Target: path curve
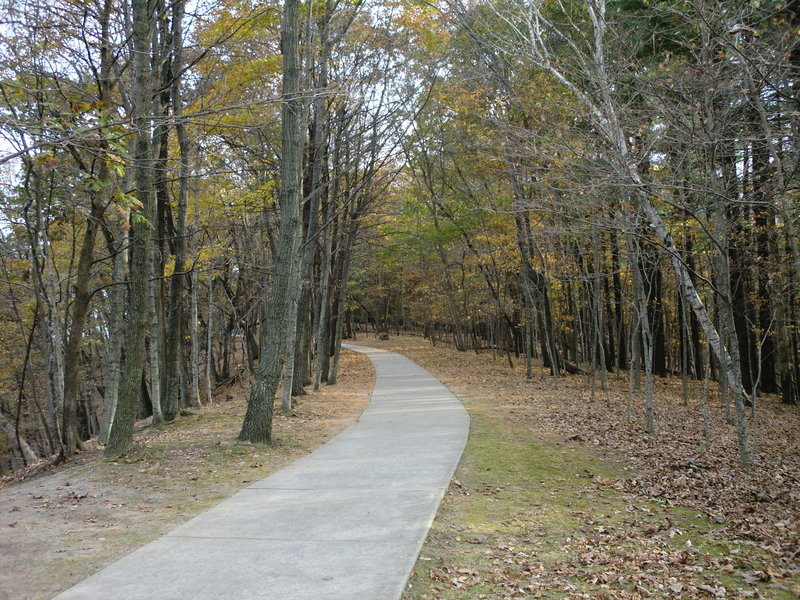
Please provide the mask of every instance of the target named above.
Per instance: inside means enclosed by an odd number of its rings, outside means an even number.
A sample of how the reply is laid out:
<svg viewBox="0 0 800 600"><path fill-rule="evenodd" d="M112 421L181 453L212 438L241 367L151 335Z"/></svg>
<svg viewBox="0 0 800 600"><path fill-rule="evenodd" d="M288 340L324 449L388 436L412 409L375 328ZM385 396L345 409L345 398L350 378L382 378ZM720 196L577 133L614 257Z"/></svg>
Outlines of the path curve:
<svg viewBox="0 0 800 600"><path fill-rule="evenodd" d="M467 439L469 417L461 404L433 375L401 355L377 349L347 345L371 358L377 375L371 403L357 422L314 452L249 487L57 596L57 600L116 598L128 600L214 600L236 598L275 600L399 600Z"/></svg>

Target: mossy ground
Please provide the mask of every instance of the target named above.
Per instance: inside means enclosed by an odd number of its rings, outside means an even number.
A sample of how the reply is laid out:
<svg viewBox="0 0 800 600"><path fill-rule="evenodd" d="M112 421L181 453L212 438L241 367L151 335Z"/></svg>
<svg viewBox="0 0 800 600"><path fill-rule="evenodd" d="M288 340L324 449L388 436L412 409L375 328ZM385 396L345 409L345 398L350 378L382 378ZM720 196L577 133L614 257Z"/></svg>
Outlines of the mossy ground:
<svg viewBox="0 0 800 600"><path fill-rule="evenodd" d="M627 474L623 465L611 458L569 442L519 429L488 403L465 400L472 419L469 444L411 578L404 599L480 599L517 598L758 597L784 599L797 597L791 587L800 581L785 581L771 588L764 558L756 549L718 536L719 525L708 521L694 511L637 500L606 484ZM753 572L764 572L763 581L753 581Z"/></svg>

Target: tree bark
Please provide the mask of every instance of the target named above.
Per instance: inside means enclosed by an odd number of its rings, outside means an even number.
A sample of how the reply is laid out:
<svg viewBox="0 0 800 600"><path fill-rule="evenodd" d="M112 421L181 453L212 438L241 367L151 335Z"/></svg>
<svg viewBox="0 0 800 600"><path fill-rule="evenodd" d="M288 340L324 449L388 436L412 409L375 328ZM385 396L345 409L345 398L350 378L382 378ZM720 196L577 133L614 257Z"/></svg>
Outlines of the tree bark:
<svg viewBox="0 0 800 600"><path fill-rule="evenodd" d="M150 277L148 283L148 309L149 321L148 342L147 346L149 354L150 380L150 394L152 413L152 424L159 427L164 421L162 398L162 374L163 366L161 360L161 354L159 350L161 333L161 323L159 317L159 311L161 299L161 279L158 274L158 250L155 245L151 245ZM143 418L147 415L140 412L139 418Z"/></svg>
<svg viewBox="0 0 800 600"><path fill-rule="evenodd" d="M100 431L98 437L99 442L103 444L107 443L118 401L124 331L123 326L125 307L125 290L124 281L128 260L128 255L126 239L127 233L121 226L118 231L120 239L113 249L115 253L113 260L112 285L110 292L108 353L106 369L103 410Z"/></svg>
<svg viewBox="0 0 800 600"><path fill-rule="evenodd" d="M181 87L182 55L182 23L186 0L172 0L172 34L173 56L171 63L171 97L176 134L179 148L179 188L177 202L175 252L174 270L170 281L166 352L166 384L162 404L164 421L173 421L179 413L181 392L180 379L180 366L183 354L183 292L185 285L185 275L187 248L187 228L186 224L190 165L190 144L183 116L183 104Z"/></svg>
<svg viewBox="0 0 800 600"><path fill-rule="evenodd" d="M333 344L333 355L329 372L328 385L335 385L338 379L338 372L341 350L341 346L344 324L345 304L351 257L352 247L356 232L354 224L353 229L349 231L339 249L342 254L341 268L336 286L336 297L333 308L334 329Z"/></svg>
<svg viewBox="0 0 800 600"><path fill-rule="evenodd" d="M143 217L152 219L152 185L151 148L152 78L149 61L153 25L148 0L132 0L133 48L132 74L133 82L133 104L132 125L134 133L134 159L136 196L141 206L141 214L133 217L131 275L127 325L125 365L121 376L118 404L104 456L111 457L128 451L133 442L133 427L140 394L141 376L145 359L145 339L147 324L147 291L150 268L150 225Z"/></svg>
<svg viewBox="0 0 800 600"><path fill-rule="evenodd" d="M296 328L296 320L290 322L290 305L294 289L298 284L298 258L302 237L302 218L301 213L302 195L301 182L303 141L301 127L303 105L300 96L299 15L299 0L285 0L281 28L281 45L284 59L283 70L283 103L281 119L282 150L279 239L275 264L276 271L273 281L266 322L266 348L262 350L258 368L251 388L246 414L239 436L239 440L255 443L269 443L271 439L275 395L286 359L289 328ZM294 357L293 347L289 356Z"/></svg>
<svg viewBox="0 0 800 600"><path fill-rule="evenodd" d="M191 391L190 401L197 406L202 406L200 392L200 366L199 351L200 343L198 327L199 315L199 271L197 265L198 260L200 228L199 223L199 196L198 183L196 178L193 185L194 215L194 224L191 236L192 264L190 283L190 310L189 325L190 347Z"/></svg>

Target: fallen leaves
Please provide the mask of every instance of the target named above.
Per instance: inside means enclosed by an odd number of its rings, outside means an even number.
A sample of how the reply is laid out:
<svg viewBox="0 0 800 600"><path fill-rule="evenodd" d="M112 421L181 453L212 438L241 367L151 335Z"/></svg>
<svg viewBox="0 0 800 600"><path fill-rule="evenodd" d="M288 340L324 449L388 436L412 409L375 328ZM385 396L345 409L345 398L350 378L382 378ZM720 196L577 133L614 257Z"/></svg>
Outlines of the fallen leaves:
<svg viewBox="0 0 800 600"><path fill-rule="evenodd" d="M507 411L508 417L521 426L561 435L568 442L610 450L632 466L632 475L625 479L597 483L669 504L695 508L712 520L725 524L725 533L750 541L786 559L798 559L800 551L800 410L783 405L774 397L760 398L757 422L749 422L757 467L745 471L739 466L735 426L726 422L720 400L711 396L711 425L708 438L703 437L700 403L701 384L695 385L689 406L682 404L680 380L664 380L657 388L657 435L648 435L643 430L643 407L636 405L632 421L623 418L627 399L626 381L610 382L612 386L607 396L601 393L592 398L584 377L563 377L557 385L549 379L536 381L536 391L528 391L534 382L525 381L523 370L511 371L501 361L435 348L436 352L448 354L447 360L431 359L439 370L456 363L462 386L488 386L498 401L498 410ZM419 348L416 353L427 357L431 353ZM471 365L458 364L462 359L473 361Z"/></svg>
<svg viewBox="0 0 800 600"><path fill-rule="evenodd" d="M468 588L481 583L481 579L477 572L470 569L460 568L453 568L445 566L446 567L431 569L429 571L429 576L431 580L449 584L458 589Z"/></svg>
<svg viewBox="0 0 800 600"><path fill-rule="evenodd" d="M635 422L625 422L614 408L609 408L604 400L581 397L579 412L574 401L566 397L561 405L549 405L552 410L538 417L543 429L569 437L597 438L601 447L611 449L623 456L635 473L628 478L607 483L615 488L669 504L696 508L713 521L724 523L725 533L754 543L786 559L796 558L800 550L800 455L797 444L797 432L800 428L800 419L796 410L791 411L775 402L762 400L758 424L757 467L750 470L741 470L733 427L725 422L721 409L717 407L708 442L704 441L701 423L693 406L685 407L679 402L677 394L671 398L668 387L660 396L659 433L653 437L643 434Z"/></svg>
<svg viewBox="0 0 800 600"><path fill-rule="evenodd" d="M545 434L554 436L562 454L572 448L605 456L625 466L616 477L571 470L568 478L582 482L581 490L565 479L530 482L547 488L542 494L556 502L569 489L589 501L611 489L631 499L623 522L578 510L572 515L578 525L562 537L556 549L546 545L558 532L542 532L536 524L519 518L507 527L516 540L490 538L472 550L486 553L487 567L477 572L481 582L466 598L513 598L547 597L636 599L647 598L769 598L781 593L798 596L800 539L800 410L780 404L776 398L759 398L757 421L749 421L757 467L747 471L739 467L735 427L727 422L718 396L711 397L709 436L704 437L700 399L702 384L693 386L688 407L682 404L680 380L660 380L656 391L657 434L645 434L643 403L637 392L631 421L626 420L627 382L610 377L611 391L592 397L585 376L562 377L557 384L543 374L528 382L523 369L510 370L504 361L439 347L433 348L423 339L392 338L390 343L374 344L400 351L454 386L457 395L468 402L489 403L491 412L534 439ZM488 477L470 486L465 478L447 492L450 500L479 501L490 507L514 499L514 492ZM458 566L450 552L443 562L428 570L438 575L432 595L425 593L414 598L456 598L453 576L458 580ZM454 536L447 540L456 556L468 552L469 535ZM678 526L668 515L677 506L687 515ZM548 510L548 501L543 499L541 509ZM529 510L540 504L528 503Z"/></svg>

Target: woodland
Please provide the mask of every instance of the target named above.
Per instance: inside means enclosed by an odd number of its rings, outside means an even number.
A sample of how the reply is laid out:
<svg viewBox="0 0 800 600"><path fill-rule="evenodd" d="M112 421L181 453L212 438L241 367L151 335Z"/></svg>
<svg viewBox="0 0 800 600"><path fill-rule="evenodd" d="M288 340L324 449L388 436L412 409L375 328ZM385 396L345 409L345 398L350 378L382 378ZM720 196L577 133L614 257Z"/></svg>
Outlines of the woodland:
<svg viewBox="0 0 800 600"><path fill-rule="evenodd" d="M3 0L0 21L0 471L69 460L96 436L110 458L130 451L135 420L151 417L155 427L211 401L216 387L244 378L252 382L239 440L269 442L275 408L287 411L304 390L337 383L341 343L361 326L387 333L412 332L464 352L492 352L531 375L542 367L554 381L576 374L601 395L614 377L628 382L620 409L650 434L659 427L653 400L656 381L678 379L685 399L697 383L707 392L697 418L706 433L718 417L734 427L741 466L759 468L751 433L765 395L796 406L800 393L800 261L797 129L800 124L800 3L768 0L282 0ZM723 410L708 410L710 387Z"/></svg>

